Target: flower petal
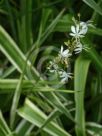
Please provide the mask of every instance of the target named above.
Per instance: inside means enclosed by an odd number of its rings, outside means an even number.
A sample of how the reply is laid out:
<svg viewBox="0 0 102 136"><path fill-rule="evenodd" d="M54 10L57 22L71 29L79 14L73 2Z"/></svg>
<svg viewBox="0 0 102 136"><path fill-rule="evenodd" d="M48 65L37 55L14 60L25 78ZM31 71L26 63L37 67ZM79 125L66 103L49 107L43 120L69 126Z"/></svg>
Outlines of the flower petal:
<svg viewBox="0 0 102 136"><path fill-rule="evenodd" d="M68 81L68 79L64 78L60 80L62 81L60 82L64 83Z"/></svg>
<svg viewBox="0 0 102 136"><path fill-rule="evenodd" d="M76 51L75 54L81 53L80 52L80 51Z"/></svg>
<svg viewBox="0 0 102 136"><path fill-rule="evenodd" d="M81 30L80 29L80 34L86 34L88 30L88 27L86 23L85 22L81 22L80 24Z"/></svg>
<svg viewBox="0 0 102 136"><path fill-rule="evenodd" d="M77 33L76 32L75 26L71 26L71 30L73 33Z"/></svg>
<svg viewBox="0 0 102 136"><path fill-rule="evenodd" d="M88 28L83 28L85 29L80 30L79 34L85 35L87 32Z"/></svg>
<svg viewBox="0 0 102 136"><path fill-rule="evenodd" d="M75 35L77 34L71 33L68 35L75 37Z"/></svg>
<svg viewBox="0 0 102 136"><path fill-rule="evenodd" d="M68 56L69 49L68 51L68 49L64 51L63 52L63 56Z"/></svg>
<svg viewBox="0 0 102 136"><path fill-rule="evenodd" d="M79 30L79 24L77 24L76 27L76 33L79 33L80 28Z"/></svg>

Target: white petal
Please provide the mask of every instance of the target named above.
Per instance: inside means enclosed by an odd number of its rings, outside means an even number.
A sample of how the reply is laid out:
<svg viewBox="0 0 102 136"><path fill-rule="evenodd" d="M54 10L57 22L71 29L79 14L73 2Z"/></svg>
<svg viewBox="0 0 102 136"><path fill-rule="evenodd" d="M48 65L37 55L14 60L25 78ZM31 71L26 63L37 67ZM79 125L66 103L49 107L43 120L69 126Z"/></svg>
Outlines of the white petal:
<svg viewBox="0 0 102 136"><path fill-rule="evenodd" d="M83 22L80 22L80 26L83 28L86 28L87 27L87 23Z"/></svg>
<svg viewBox="0 0 102 136"><path fill-rule="evenodd" d="M52 73L56 71L54 70L48 70Z"/></svg>
<svg viewBox="0 0 102 136"><path fill-rule="evenodd" d="M63 51L63 46L61 46L61 54Z"/></svg>
<svg viewBox="0 0 102 136"><path fill-rule="evenodd" d="M81 53L79 52L81 51L77 51L77 52L74 53L76 54Z"/></svg>
<svg viewBox="0 0 102 136"><path fill-rule="evenodd" d="M88 27L86 23L85 22L81 22L80 25L81 27L80 34L86 34L88 30Z"/></svg>
<svg viewBox="0 0 102 136"><path fill-rule="evenodd" d="M76 27L76 33L79 33L79 24L77 24Z"/></svg>
<svg viewBox="0 0 102 136"><path fill-rule="evenodd" d="M72 36L75 37L76 34L72 33L68 34Z"/></svg>
<svg viewBox="0 0 102 136"><path fill-rule="evenodd" d="M81 51L82 49L81 48L77 48L73 51Z"/></svg>
<svg viewBox="0 0 102 136"><path fill-rule="evenodd" d="M71 54L70 52L68 55L69 57L73 55Z"/></svg>
<svg viewBox="0 0 102 136"><path fill-rule="evenodd" d="M68 78L72 78L72 76L70 75L68 75ZM72 74L72 73L71 72L71 74Z"/></svg>
<svg viewBox="0 0 102 136"><path fill-rule="evenodd" d="M79 33L79 37L82 38L85 36Z"/></svg>
<svg viewBox="0 0 102 136"><path fill-rule="evenodd" d="M62 71L58 71L59 75L62 75L63 72Z"/></svg>
<svg viewBox="0 0 102 136"><path fill-rule="evenodd" d="M68 55L69 50L68 49L64 51L63 52L63 56L67 57Z"/></svg>
<svg viewBox="0 0 102 136"><path fill-rule="evenodd" d="M82 44L81 43L77 45L76 48L79 47L77 48L82 48Z"/></svg>
<svg viewBox="0 0 102 136"><path fill-rule="evenodd" d="M64 78L60 81L63 83L64 83L69 80L66 78Z"/></svg>
<svg viewBox="0 0 102 136"><path fill-rule="evenodd" d="M81 52L82 52L82 48L77 48L74 50L76 55L77 54Z"/></svg>
<svg viewBox="0 0 102 136"><path fill-rule="evenodd" d="M79 34L85 35L87 32L88 28L84 28L84 30L82 27L82 30L80 30Z"/></svg>
<svg viewBox="0 0 102 136"><path fill-rule="evenodd" d="M83 26L87 24L84 22L80 22L80 26Z"/></svg>
<svg viewBox="0 0 102 136"><path fill-rule="evenodd" d="M71 30L73 33L77 33L76 32L75 26L71 26Z"/></svg>

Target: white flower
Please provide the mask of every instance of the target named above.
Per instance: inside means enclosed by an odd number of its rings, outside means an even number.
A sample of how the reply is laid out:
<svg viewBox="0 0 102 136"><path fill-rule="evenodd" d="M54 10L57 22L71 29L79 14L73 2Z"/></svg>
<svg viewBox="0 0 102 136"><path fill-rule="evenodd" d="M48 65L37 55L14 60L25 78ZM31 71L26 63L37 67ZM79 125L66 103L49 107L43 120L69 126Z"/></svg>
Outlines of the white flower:
<svg viewBox="0 0 102 136"><path fill-rule="evenodd" d="M80 28L81 26L80 33L81 34L85 35L87 33L88 29L88 24L84 22L80 22Z"/></svg>
<svg viewBox="0 0 102 136"><path fill-rule="evenodd" d="M59 68L57 64L55 62L51 61L48 63L50 63L49 67L46 68L50 71L48 72L52 72L51 73L57 72L58 68Z"/></svg>
<svg viewBox="0 0 102 136"><path fill-rule="evenodd" d="M75 50L74 48L75 54L81 53L79 52L82 52L83 46L80 42L78 43L77 44Z"/></svg>
<svg viewBox="0 0 102 136"><path fill-rule="evenodd" d="M71 78L72 78L71 74L72 76L72 73L68 73L64 71L60 71L59 73L61 80L62 83L66 83L70 77Z"/></svg>
<svg viewBox="0 0 102 136"><path fill-rule="evenodd" d="M63 51L63 46L61 46L60 55L59 53L61 59L62 58L67 58L71 56L73 54L69 53L69 50L68 49L64 50Z"/></svg>
<svg viewBox="0 0 102 136"><path fill-rule="evenodd" d="M84 37L84 36L87 32L88 28L87 23L83 22L78 23L80 24L76 24L76 26L71 26L71 30L73 32L69 34L74 37L76 38L83 37Z"/></svg>

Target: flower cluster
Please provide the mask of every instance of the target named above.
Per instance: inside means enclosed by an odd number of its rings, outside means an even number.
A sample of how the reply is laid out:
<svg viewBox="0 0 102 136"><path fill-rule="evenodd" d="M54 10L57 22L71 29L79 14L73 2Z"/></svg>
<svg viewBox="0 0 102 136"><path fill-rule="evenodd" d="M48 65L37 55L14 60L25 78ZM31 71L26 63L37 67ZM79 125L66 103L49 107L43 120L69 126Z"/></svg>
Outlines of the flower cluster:
<svg viewBox="0 0 102 136"><path fill-rule="evenodd" d="M50 61L49 66L46 68L48 69L50 73L57 73L58 77L59 77L61 82L64 83L68 82L68 79L71 78L72 78L72 73L70 71L71 67L70 69L71 65L70 64L71 57L73 53L76 54L81 53L83 49L85 49L84 45L81 42L81 38L85 37L86 34L88 30L88 24L89 26L88 22L86 22L78 21L74 19L73 22L74 20L74 24L75 25L71 26L71 33L69 34L71 38L66 42L63 43L66 45L65 49L63 45L62 45L60 50L56 58L52 61Z"/></svg>

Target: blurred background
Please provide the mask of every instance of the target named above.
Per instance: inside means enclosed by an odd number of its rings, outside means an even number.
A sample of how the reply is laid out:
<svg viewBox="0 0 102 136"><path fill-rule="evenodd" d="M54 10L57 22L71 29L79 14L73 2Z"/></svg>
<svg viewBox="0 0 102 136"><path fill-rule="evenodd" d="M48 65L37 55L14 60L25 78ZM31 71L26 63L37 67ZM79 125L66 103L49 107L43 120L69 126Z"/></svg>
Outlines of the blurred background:
<svg viewBox="0 0 102 136"><path fill-rule="evenodd" d="M0 136L102 136L102 67L102 37L102 0L0 0ZM49 60L53 60L56 56L60 50L61 46L70 38L69 34L71 31L71 27L73 24L72 18L74 17L79 20L78 14L80 14L80 21L88 22L88 20L92 21L93 27L89 27L87 35L82 39L82 43L90 50L87 51L83 50L81 54L77 55L73 55L73 58L71 60L71 71L73 74L73 78L64 85L60 85L54 74L53 74L48 77L46 70Z"/></svg>

